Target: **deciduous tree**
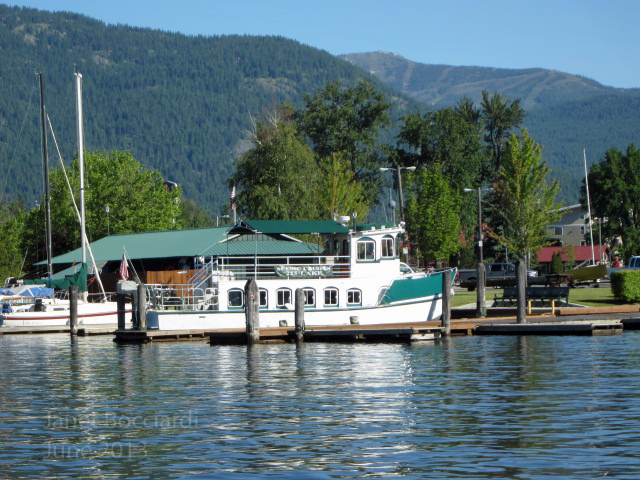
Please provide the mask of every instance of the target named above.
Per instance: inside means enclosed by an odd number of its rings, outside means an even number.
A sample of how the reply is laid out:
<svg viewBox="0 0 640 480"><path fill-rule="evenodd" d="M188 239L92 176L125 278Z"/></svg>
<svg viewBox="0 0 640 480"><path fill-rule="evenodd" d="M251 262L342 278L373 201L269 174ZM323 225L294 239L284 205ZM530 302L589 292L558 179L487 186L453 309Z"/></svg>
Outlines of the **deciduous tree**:
<svg viewBox="0 0 640 480"><path fill-rule="evenodd" d="M501 167L494 185L493 198L493 205L495 212L501 219L501 231L493 230L490 234L521 259L530 259L530 253L548 244L546 228L559 217L558 210L559 206L554 202L559 188L556 180L548 186L547 177L550 171L542 157L540 146L524 130L522 139L512 135L506 146Z"/></svg>

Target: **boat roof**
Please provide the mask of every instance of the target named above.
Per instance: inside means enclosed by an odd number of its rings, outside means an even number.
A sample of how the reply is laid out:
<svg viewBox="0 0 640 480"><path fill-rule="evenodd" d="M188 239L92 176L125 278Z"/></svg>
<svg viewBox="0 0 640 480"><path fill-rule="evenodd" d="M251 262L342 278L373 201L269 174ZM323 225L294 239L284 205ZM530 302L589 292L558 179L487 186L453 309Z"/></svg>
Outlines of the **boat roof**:
<svg viewBox="0 0 640 480"><path fill-rule="evenodd" d="M348 227L333 220L242 220L236 226L231 229L230 233L247 233L248 230L255 231L266 234L335 234L340 233L345 234L350 232Z"/></svg>

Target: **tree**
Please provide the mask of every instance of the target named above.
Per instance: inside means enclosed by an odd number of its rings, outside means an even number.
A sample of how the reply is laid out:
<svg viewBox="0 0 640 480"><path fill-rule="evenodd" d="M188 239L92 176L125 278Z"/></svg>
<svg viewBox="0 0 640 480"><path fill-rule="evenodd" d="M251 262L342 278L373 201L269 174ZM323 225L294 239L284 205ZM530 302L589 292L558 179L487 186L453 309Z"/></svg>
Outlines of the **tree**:
<svg viewBox="0 0 640 480"><path fill-rule="evenodd" d="M86 229L89 241L95 241L107 235L163 230L176 229L181 206L180 199L182 189L164 182L158 171L147 169L134 159L130 151L115 151L108 152L84 152L85 180ZM50 176L51 193L52 245L53 254L58 255L80 247L80 235L79 220L62 169L53 169ZM44 208L34 208L27 215L23 245L23 250L28 248L30 261L43 260L44 242ZM79 209L79 165L77 157L66 170ZM108 217L105 210L106 205L110 206Z"/></svg>
<svg viewBox="0 0 640 480"><path fill-rule="evenodd" d="M501 166L504 147L509 138L511 130L520 126L525 116L525 112L520 106L520 98L510 103L509 96L502 97L499 93L495 93L490 97L488 91L483 91L482 94L483 99L481 105L482 111L481 116L485 124L485 139L490 150L493 161L493 170L485 173L489 179L493 172L498 172Z"/></svg>
<svg viewBox="0 0 640 480"><path fill-rule="evenodd" d="M321 158L327 158L333 153L342 152L355 176L356 180L365 186L365 193L370 202L376 201L379 192L378 151L377 139L380 129L388 125L390 117L388 111L392 105L385 101L385 96L377 91L374 86L365 81L360 81L355 88L343 88L339 82L330 83L313 97L309 95L304 97L305 107L297 116L301 131L312 141L314 150Z"/></svg>
<svg viewBox="0 0 640 480"><path fill-rule="evenodd" d="M0 279L4 280L9 277L18 277L22 276L22 272L24 257L24 253L21 247L21 241L26 214L22 200L17 200L7 203L0 203Z"/></svg>
<svg viewBox="0 0 640 480"><path fill-rule="evenodd" d="M614 148L606 152L605 158L591 166L588 177L592 216L609 219L602 226L603 234L611 241L617 237L623 241L619 249L625 258L640 254L640 151L631 143L624 153ZM584 181L581 191L581 203L586 207L587 203Z"/></svg>
<svg viewBox="0 0 640 480"><path fill-rule="evenodd" d="M240 212L253 218L266 219L313 219L319 217L318 186L319 170L313 153L304 140L298 133L295 123L291 119L288 111L278 111L264 122L257 122L252 137L253 147L237 160L234 172L229 182L231 187L236 186L237 204Z"/></svg>
<svg viewBox="0 0 640 480"><path fill-rule="evenodd" d="M460 197L450 187L441 171L437 169L421 168L418 174L417 187L417 196L407 204L407 231L413 243L418 245L420 254L426 263L432 260L439 261L448 260L450 256L457 252L460 229L459 211L460 207Z"/></svg>
<svg viewBox="0 0 640 480"><path fill-rule="evenodd" d="M319 194L321 205L321 218L331 219L336 216L349 215L355 212L362 222L368 215L370 207L364 193L364 189L362 185L355 181L355 176L343 159L343 154L336 154L323 160L320 165L321 175Z"/></svg>
<svg viewBox="0 0 640 480"><path fill-rule="evenodd" d="M559 205L554 203L559 188L556 180L549 186L546 179L550 171L542 159L540 146L523 130L522 140L513 135L506 145L501 166L494 187L492 203L496 214L501 218L502 231L493 230L490 234L515 254L517 258L529 260L531 252L539 249L548 244L546 230L547 226L554 223L559 216Z"/></svg>

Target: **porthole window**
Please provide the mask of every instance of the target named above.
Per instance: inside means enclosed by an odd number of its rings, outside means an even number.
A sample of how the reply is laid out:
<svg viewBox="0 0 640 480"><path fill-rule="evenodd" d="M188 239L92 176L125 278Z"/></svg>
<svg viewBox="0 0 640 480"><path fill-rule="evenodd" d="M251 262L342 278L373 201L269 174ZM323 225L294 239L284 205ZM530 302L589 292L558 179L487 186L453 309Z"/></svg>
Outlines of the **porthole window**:
<svg viewBox="0 0 640 480"><path fill-rule="evenodd" d="M244 304L244 292L239 289L232 289L234 290L229 290L228 295L228 307L242 307Z"/></svg>

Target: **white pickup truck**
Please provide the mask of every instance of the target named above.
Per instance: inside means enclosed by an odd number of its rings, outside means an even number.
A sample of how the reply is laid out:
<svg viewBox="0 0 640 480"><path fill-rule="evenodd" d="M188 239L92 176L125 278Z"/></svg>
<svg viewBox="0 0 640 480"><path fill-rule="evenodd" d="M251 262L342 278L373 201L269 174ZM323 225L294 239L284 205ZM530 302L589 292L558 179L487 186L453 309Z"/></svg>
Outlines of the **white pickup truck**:
<svg viewBox="0 0 640 480"><path fill-rule="evenodd" d="M620 267L613 268L607 268L607 274L610 278L612 273L623 270L640 270L640 256L632 256L628 264L628 265Z"/></svg>

